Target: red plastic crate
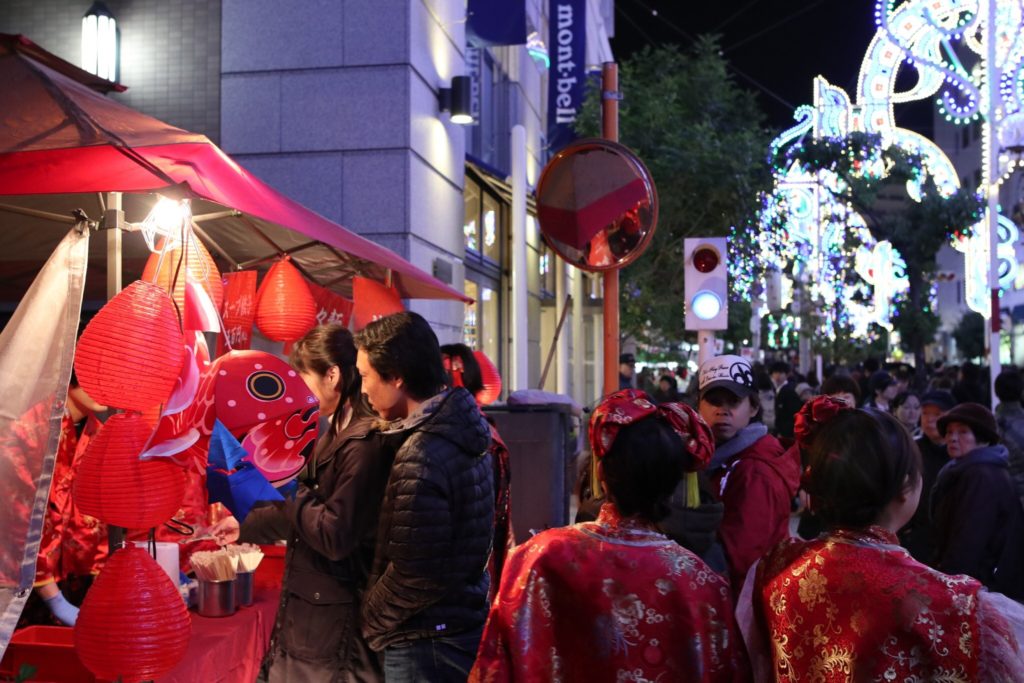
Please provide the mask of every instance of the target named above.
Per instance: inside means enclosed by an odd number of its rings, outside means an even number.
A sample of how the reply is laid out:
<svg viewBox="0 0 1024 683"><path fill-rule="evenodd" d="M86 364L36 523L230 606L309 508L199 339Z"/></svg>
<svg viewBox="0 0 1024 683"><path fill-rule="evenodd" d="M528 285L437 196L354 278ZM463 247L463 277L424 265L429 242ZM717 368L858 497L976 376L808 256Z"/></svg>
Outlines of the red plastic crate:
<svg viewBox="0 0 1024 683"><path fill-rule="evenodd" d="M283 581L286 546L276 545L261 545L264 556L257 568L254 577L254 588L265 588L280 589Z"/></svg>
<svg viewBox="0 0 1024 683"><path fill-rule="evenodd" d="M36 667L36 673L29 680L35 683L94 683L99 680L89 672L80 661L74 649L72 628L56 626L29 626L14 633L0 665L0 674L12 678L17 675L23 663Z"/></svg>

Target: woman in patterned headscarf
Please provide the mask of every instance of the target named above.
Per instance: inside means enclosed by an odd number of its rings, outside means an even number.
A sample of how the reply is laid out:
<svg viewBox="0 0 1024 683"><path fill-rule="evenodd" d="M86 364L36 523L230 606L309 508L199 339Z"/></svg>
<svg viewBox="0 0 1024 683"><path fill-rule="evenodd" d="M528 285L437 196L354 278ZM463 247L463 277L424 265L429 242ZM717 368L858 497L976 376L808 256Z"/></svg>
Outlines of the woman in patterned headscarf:
<svg viewBox="0 0 1024 683"><path fill-rule="evenodd" d="M736 611L757 680L798 681L934 680L957 681L1024 681L1024 665L1014 632L1023 623L1024 608L1003 596L985 591L979 582L967 576L948 576L915 561L894 535L913 516L921 492L921 462L918 450L906 429L891 415L872 409L855 409L827 395L806 403L796 417L795 437L808 457L803 486L810 496L810 507L828 530L815 540L788 539L773 547L749 575Z"/></svg>
<svg viewBox="0 0 1024 683"><path fill-rule="evenodd" d="M712 432L693 409L678 403L654 404L645 392L629 389L609 395L596 410L590 424L590 440L608 498L596 521L542 532L513 551L505 566L498 595L492 605L471 681L537 680L638 680L719 681L743 680L747 663L736 638L727 582L695 556L658 531L655 524L668 513L667 501L685 472L706 467L714 450Z"/></svg>

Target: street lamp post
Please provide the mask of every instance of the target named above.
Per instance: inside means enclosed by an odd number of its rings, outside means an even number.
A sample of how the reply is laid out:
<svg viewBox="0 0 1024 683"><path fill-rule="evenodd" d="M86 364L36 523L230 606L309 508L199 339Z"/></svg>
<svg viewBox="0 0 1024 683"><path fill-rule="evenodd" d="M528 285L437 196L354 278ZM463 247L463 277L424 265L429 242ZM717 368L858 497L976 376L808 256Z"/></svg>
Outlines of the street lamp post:
<svg viewBox="0 0 1024 683"><path fill-rule="evenodd" d="M988 278L991 300L989 343L990 373L990 389L993 409L998 401L995 394L994 383L1000 371L1000 297L998 263L998 204L1000 175L998 165L999 148L996 127L999 110L1000 94L999 90L1000 72L997 56L998 27L997 22L998 0L988 0L988 15L985 29L986 63L985 74L987 95L984 115L983 146L983 171L987 200L986 222L988 231Z"/></svg>

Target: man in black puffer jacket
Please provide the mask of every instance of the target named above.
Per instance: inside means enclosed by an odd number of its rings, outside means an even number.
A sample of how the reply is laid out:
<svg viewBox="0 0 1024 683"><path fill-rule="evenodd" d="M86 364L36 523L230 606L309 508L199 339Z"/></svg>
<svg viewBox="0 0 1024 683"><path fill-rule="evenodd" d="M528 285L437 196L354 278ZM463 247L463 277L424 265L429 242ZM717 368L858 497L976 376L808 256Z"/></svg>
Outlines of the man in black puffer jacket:
<svg viewBox="0 0 1024 683"><path fill-rule="evenodd" d="M492 542L494 499L489 427L470 394L463 387L446 389L447 380L436 335L421 316L405 311L371 323L356 336L357 366L362 377L362 390L378 415L389 423L381 434L386 448L396 451L381 512L376 554L363 609L363 632L371 647L383 653L386 680L464 681L473 663L487 612L488 577L485 570Z"/></svg>

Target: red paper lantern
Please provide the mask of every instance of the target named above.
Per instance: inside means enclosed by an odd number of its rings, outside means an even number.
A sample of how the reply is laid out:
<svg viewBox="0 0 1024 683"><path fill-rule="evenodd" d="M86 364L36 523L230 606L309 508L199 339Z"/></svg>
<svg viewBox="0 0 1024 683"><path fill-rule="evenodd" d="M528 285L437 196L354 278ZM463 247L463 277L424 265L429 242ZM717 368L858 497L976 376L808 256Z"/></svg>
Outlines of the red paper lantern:
<svg viewBox="0 0 1024 683"><path fill-rule="evenodd" d="M101 404L130 410L143 411L166 400L174 386L184 361L183 350L184 341L172 303L166 292L151 282L135 281L103 306L82 333L75 355L75 369L79 383L90 396Z"/></svg>
<svg viewBox="0 0 1024 683"><path fill-rule="evenodd" d="M186 272L194 280L200 283L209 295L219 311L223 298L223 287L220 274L212 257L205 247L198 239L188 240L185 262L179 267L183 252L180 247L166 251L161 262L159 253L152 253L145 264L142 279L156 284L166 292L170 292L173 299L183 316L185 308L185 290ZM157 244L157 250L163 250L164 239ZM172 293L171 282L175 282Z"/></svg>
<svg viewBox="0 0 1024 683"><path fill-rule="evenodd" d="M476 399L480 405L488 405L497 400L500 395L502 388L502 380L500 374L495 366L487 356L482 351L476 350L473 353L479 365L483 384L483 389L477 393Z"/></svg>
<svg viewBox="0 0 1024 683"><path fill-rule="evenodd" d="M290 258L286 256L271 267L257 291L256 313L255 322L260 331L269 339L277 341L293 341L299 339L316 324L317 306L306 282L299 272L290 262Z"/></svg>
<svg viewBox="0 0 1024 683"><path fill-rule="evenodd" d="M82 605L73 631L74 643L79 659L98 678L132 683L159 678L170 671L186 654L191 634L191 620L181 596L165 572L144 549L132 545L114 552L88 592Z"/></svg>
<svg viewBox="0 0 1024 683"><path fill-rule="evenodd" d="M360 330L373 321L394 313L400 312L404 310L399 294L395 289L373 280L360 277L353 277L353 322L355 330Z"/></svg>
<svg viewBox="0 0 1024 683"><path fill-rule="evenodd" d="M152 433L152 427L141 413L122 413L111 417L87 446L74 479L73 488L74 501L82 512L109 524L132 529L147 529L161 524L171 518L180 508L185 492L186 475L183 469L163 459L140 460L139 456Z"/></svg>

